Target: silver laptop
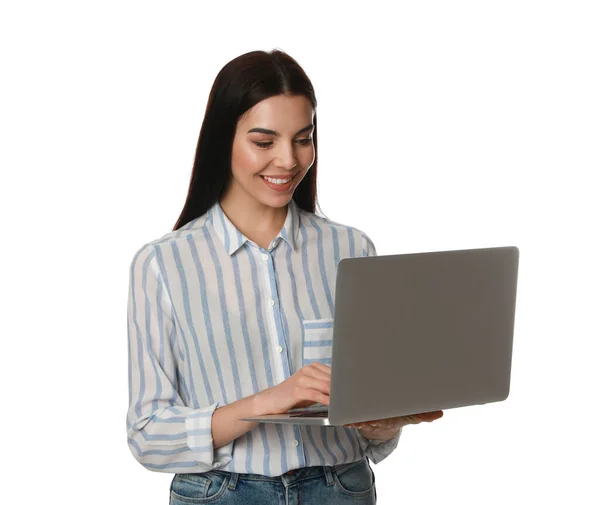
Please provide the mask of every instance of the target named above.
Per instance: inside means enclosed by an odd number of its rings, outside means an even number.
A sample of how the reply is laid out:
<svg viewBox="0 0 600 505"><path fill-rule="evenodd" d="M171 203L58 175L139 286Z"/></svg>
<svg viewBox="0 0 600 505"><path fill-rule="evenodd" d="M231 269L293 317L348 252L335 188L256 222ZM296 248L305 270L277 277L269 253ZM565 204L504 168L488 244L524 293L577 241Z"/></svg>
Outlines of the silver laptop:
<svg viewBox="0 0 600 505"><path fill-rule="evenodd" d="M303 424L337 425L503 401L509 395L519 253L517 246L349 258L339 261L336 280L334 321L332 331L330 405L317 404L307 409L293 409L284 414L266 415L241 419L250 421Z"/></svg>

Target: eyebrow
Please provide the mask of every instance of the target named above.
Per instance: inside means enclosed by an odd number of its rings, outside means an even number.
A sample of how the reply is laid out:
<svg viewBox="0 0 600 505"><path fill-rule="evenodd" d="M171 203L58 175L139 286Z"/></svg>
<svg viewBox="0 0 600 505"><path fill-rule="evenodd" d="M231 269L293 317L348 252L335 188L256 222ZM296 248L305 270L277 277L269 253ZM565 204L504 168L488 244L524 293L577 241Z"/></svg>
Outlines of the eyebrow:
<svg viewBox="0 0 600 505"><path fill-rule="evenodd" d="M246 133L250 133L255 132L271 135L279 136L281 135L277 132L269 129L261 128L253 128ZM296 135L307 131L313 128L314 126L313 124L309 124L301 129L297 132L296 131Z"/></svg>

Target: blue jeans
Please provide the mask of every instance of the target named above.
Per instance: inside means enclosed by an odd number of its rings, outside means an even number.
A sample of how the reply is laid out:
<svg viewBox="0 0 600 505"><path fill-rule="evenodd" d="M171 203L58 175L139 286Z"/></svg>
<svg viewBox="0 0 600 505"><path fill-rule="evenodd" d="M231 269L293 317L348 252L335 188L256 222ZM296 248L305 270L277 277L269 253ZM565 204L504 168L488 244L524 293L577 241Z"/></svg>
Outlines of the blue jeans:
<svg viewBox="0 0 600 505"><path fill-rule="evenodd" d="M170 505L189 505L210 503L216 505L324 505L342 505L346 504L365 505L376 505L375 475L366 456L360 460L335 466L315 466L296 469L277 477L213 470L208 472L175 474L170 487Z"/></svg>

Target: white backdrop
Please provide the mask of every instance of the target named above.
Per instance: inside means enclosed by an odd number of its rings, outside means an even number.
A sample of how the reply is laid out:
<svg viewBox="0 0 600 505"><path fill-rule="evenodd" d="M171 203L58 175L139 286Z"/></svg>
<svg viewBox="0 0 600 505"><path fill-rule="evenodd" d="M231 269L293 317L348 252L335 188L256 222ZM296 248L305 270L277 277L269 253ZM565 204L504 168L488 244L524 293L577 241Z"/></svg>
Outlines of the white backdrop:
<svg viewBox="0 0 600 505"><path fill-rule="evenodd" d="M598 398L599 301L598 184L600 121L600 18L597 3L576 1L339 2L323 7L314 2L227 2L221 8L201 2L121 2L4 2L0 8L0 48L2 65L0 121L2 252L2 353L3 439L2 503L39 503L55 496L64 504L167 504L171 474L147 471L132 457L126 444L127 374L126 302L129 264L137 248L171 230L183 206L208 92L219 69L231 59L250 50L281 48L298 60L314 83L318 99L320 204L328 218L363 229L372 238L380 254L515 245L521 250L511 393L505 402L447 411L440 421L405 428L397 450L374 468L380 504L413 503L599 503L600 493L591 480L599 475Z"/></svg>

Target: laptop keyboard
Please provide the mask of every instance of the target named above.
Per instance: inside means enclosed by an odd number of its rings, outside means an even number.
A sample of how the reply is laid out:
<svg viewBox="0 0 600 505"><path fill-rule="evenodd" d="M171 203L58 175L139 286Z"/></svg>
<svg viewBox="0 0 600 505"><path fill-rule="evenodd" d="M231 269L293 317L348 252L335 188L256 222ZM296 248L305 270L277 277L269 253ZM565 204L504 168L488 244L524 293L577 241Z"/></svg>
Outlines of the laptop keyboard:
<svg viewBox="0 0 600 505"><path fill-rule="evenodd" d="M290 414L290 417L327 417L328 415L328 410L316 411L315 409L314 411L310 411L301 413L294 414Z"/></svg>

